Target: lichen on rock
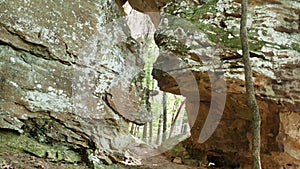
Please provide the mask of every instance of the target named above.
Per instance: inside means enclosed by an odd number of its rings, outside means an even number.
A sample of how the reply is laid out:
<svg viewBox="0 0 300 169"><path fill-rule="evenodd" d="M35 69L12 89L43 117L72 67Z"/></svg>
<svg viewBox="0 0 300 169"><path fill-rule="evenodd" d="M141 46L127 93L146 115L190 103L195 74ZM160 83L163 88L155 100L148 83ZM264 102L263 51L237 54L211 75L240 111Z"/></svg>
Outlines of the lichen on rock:
<svg viewBox="0 0 300 169"><path fill-rule="evenodd" d="M129 136L128 125L129 121L142 124L149 120L148 113L145 107L145 92L142 88L141 83L143 72L143 63L139 51L140 46L131 36L123 14L114 0L104 1L94 1L82 3L61 1L62 2L30 0L31 1L1 1L0 6L0 92L0 129L1 136L11 138L6 142L12 142L13 151L25 151L40 157L50 158L50 160L71 162L88 161L90 155L104 163L120 162L128 156L130 147L138 144L135 139ZM25 145L14 143L13 139L22 140ZM3 149L7 152L11 149Z"/></svg>
<svg viewBox="0 0 300 169"><path fill-rule="evenodd" d="M153 74L158 83L161 90L176 94L183 94L178 90L187 88L191 90L192 82L186 80L186 72L193 70L194 75L198 81L198 88L185 97L190 97L195 93L200 93L200 106L192 99L188 99L186 109L190 119L196 119L191 128L191 138L182 143L195 159L207 159L218 165L234 167L248 165L251 139L250 125L251 113L245 101L244 73L239 35L240 13L240 1L232 0L211 0L199 5L195 5L189 1L171 2L163 8L163 16L160 27L156 33L155 40L160 49L160 55L155 64L159 65L165 62L168 67L173 59L186 65L186 69L174 70L168 74L155 69ZM299 2L293 1L284 2L276 1L257 1L248 2L250 6L248 14L250 19L248 27L250 54L253 70L255 88L262 119L262 156L264 168L281 167L287 165L300 166L298 148L299 143L296 139L295 130L288 123L298 126L298 117L300 104L299 91L296 86L299 86L299 52L298 44L300 36L299 31ZM204 143L200 144L198 140L200 132L206 122L209 110L219 107L210 105L217 100L211 100L213 82L207 76L210 71L218 71L226 77L226 103L221 120L213 135ZM186 81L184 86L178 86L178 81ZM195 115L190 113L196 110L200 113ZM263 159L274 159L269 162ZM287 130L294 131L291 133ZM293 158L294 162L290 163Z"/></svg>

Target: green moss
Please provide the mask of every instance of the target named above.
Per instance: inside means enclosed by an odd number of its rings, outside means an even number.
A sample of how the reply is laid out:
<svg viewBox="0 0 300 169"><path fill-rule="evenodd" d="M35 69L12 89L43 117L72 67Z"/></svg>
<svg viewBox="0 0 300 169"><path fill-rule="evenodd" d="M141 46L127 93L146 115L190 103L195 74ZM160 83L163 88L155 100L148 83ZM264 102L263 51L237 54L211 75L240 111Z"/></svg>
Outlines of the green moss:
<svg viewBox="0 0 300 169"><path fill-rule="evenodd" d="M208 1L202 5L203 6L197 7L197 6L192 8L193 12L188 13L186 14L187 16L186 18L192 21L197 21L203 17L203 15L209 12L209 13L216 14L218 11L216 7L217 0L210 0Z"/></svg>
<svg viewBox="0 0 300 169"><path fill-rule="evenodd" d="M130 169L145 169L145 167L141 166L134 166L130 167Z"/></svg>
<svg viewBox="0 0 300 169"><path fill-rule="evenodd" d="M221 41L222 44L228 47L236 49L240 49L241 47L241 43L240 38L235 38L229 39L226 37L223 38L225 39Z"/></svg>
<svg viewBox="0 0 300 169"><path fill-rule="evenodd" d="M300 52L300 44L298 43L293 43L291 46L293 50L295 50L299 52Z"/></svg>
<svg viewBox="0 0 300 169"><path fill-rule="evenodd" d="M259 40L256 38L260 35L258 35L258 31L255 29L249 29L248 31L248 35L249 49L252 51L256 51L261 49L261 48L267 43L261 40ZM266 30L262 30L262 34L264 35L267 34Z"/></svg>
<svg viewBox="0 0 300 169"><path fill-rule="evenodd" d="M16 133L9 131L0 131L0 136L1 142L0 147L0 151L5 152L3 151L16 152L26 152L34 155L38 157L47 158L52 161L57 161L76 162L81 161L81 157L79 153L69 150L65 147L59 146L61 147L54 147L37 142L35 139L27 137L26 135L20 135Z"/></svg>
<svg viewBox="0 0 300 169"><path fill-rule="evenodd" d="M262 30L262 35L264 36L268 36L268 34L266 30Z"/></svg>
<svg viewBox="0 0 300 169"><path fill-rule="evenodd" d="M208 25L201 22L199 22L198 24L197 22L197 27L201 30L206 33L207 37L213 42L217 44L218 43L220 43L227 47L228 47L236 49L240 49L241 47L241 43L239 38L238 37L234 37L230 39L228 38L231 33L226 31L222 28L216 27L213 25Z"/></svg>
<svg viewBox="0 0 300 169"><path fill-rule="evenodd" d="M222 28L212 25L208 25L201 22L198 22L197 25L199 29L206 33L207 37L213 42L217 44L218 43L220 43L227 47L234 49L241 49L241 42L239 36L231 38L227 38L232 34L240 34L235 31L237 30L227 31ZM255 37L259 36L255 33L250 33L248 34L249 40L249 47L251 51L256 51L261 49L266 43L267 42L257 40L257 38ZM230 33L233 32L235 33Z"/></svg>
<svg viewBox="0 0 300 169"><path fill-rule="evenodd" d="M241 49L241 44L239 36L239 28L235 27L229 29L225 29L213 24L208 24L203 22L203 16L208 13L211 13L213 18L218 11L216 4L218 0L210 0L200 6L186 5L188 6L180 6L180 3L174 3L165 9L166 13L173 15L180 16L183 20L189 21L199 29L205 33L210 40L216 44L221 44L227 47L234 49ZM263 41L258 39L259 36L257 28L249 28L248 34L249 44L249 49L252 51L259 51L264 45L268 44L272 46L278 46L282 49L292 49L300 52L300 45L297 43L293 43L292 46L273 44L272 43ZM176 45L179 43L172 43L177 41L173 39L169 40L173 46L180 51L188 52L189 49L180 45ZM175 21L174 24L180 24L178 25L174 25L174 27L179 26L186 30L192 29L186 27L179 19L176 23ZM225 17L225 23L227 19L234 20L235 23L239 24L239 19L231 17ZM261 29L262 36L268 36L267 30ZM231 36L234 38L227 38Z"/></svg>
<svg viewBox="0 0 300 169"><path fill-rule="evenodd" d="M188 5L188 7L186 6L180 6L180 3L173 3L163 10L166 12L172 15L180 15L180 17L184 18L190 21L198 21L202 16L208 12L213 13L213 14L217 13L217 9L215 4L217 3L217 0L208 0L207 2L200 6L194 6Z"/></svg>
<svg viewBox="0 0 300 169"><path fill-rule="evenodd" d="M236 33L237 30L226 30L220 27L211 24L207 24L203 23L200 19L202 19L203 15L207 13L212 13L212 15L216 14L218 11L216 6L217 0L211 0L200 6L190 6L189 8L185 7L183 7L175 3L173 6L168 7L166 11L169 13L174 15L178 11L180 11L180 16L185 19L191 22L199 29L203 31L212 42L217 43L215 44L220 43L228 47L236 49L240 49L241 48L240 39L236 37L230 39L228 38L231 33L237 34ZM178 45L177 44L177 48L181 49L181 51L185 51L189 49L188 48ZM253 43L252 48L258 48L262 45L256 46L257 43ZM185 26L180 26L183 27Z"/></svg>
<svg viewBox="0 0 300 169"><path fill-rule="evenodd" d="M92 168L97 169L119 169L120 167L120 166L116 164L110 165L98 164L100 165L96 165Z"/></svg>
<svg viewBox="0 0 300 169"><path fill-rule="evenodd" d="M257 51L261 49L266 43L267 42L262 41L249 39L249 49L252 51Z"/></svg>
<svg viewBox="0 0 300 169"><path fill-rule="evenodd" d="M178 144L176 145L171 149L172 157L179 157L177 156L182 157L183 155L185 151L186 153L186 150L183 146L182 144Z"/></svg>
<svg viewBox="0 0 300 169"><path fill-rule="evenodd" d="M191 7L186 9L183 7L177 6L173 6L172 10L168 10L171 14L180 9L181 13L180 16L190 21L197 26L197 28L203 31L211 41L217 44L219 43L222 44L227 47L235 49L241 49L241 44L239 36L238 36L231 38L227 38L231 35L239 35L239 31L237 28L233 28L229 30L226 30L220 27L218 27L215 25L202 23L201 20L204 14L209 13L207 12L212 13L212 15L216 14L218 11L216 6L217 0L211 0L199 7ZM258 35L257 31L253 31L248 35L249 37L249 46L250 50L254 51L259 50L266 44L266 42L257 40ZM261 33L266 34L265 30Z"/></svg>

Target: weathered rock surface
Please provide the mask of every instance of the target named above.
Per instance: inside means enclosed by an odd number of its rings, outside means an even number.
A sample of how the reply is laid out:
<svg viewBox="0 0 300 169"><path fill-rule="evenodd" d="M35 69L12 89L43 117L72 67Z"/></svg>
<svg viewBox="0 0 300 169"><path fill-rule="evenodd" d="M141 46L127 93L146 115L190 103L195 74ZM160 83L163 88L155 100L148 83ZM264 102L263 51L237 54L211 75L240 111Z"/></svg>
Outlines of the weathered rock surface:
<svg viewBox="0 0 300 169"><path fill-rule="evenodd" d="M119 8L123 0L94 1L81 3L68 1L56 2L51 0L46 3L38 0L24 1L1 0L0 5L0 133L1 140L0 151L23 151L55 161L77 162L88 159L96 165L104 162L109 164L133 155L140 143L128 135L128 121L141 124L149 120L146 108L145 94L141 85L143 62L139 55L140 46L136 40L131 37L122 12ZM161 49L154 74L162 90L187 97L187 110L192 131L185 147L190 155L178 152L175 157L181 158L183 164L192 163L203 164L207 161L224 166L245 166L249 164L251 139L250 124L251 114L245 103L245 94L243 68L240 52L239 27L239 1L196 1L192 0L182 1L155 0L156 6L152 4L149 9L138 8L138 2L130 1L132 6L141 11L149 14L155 25L159 20L158 9L163 7L164 15L160 27L155 36L156 42ZM264 168L300 167L299 131L300 119L300 82L299 57L300 53L299 16L300 4L296 1L281 2L256 0L251 2L249 13L249 34L257 97L262 118L262 156ZM198 159L191 160L184 156L191 156Z"/></svg>
<svg viewBox="0 0 300 169"><path fill-rule="evenodd" d="M141 79L143 72L143 62L139 55L139 45L131 36L120 9L114 0L104 1L79 2L67 1L46 1L33 0L31 1L0 1L0 113L0 133L5 142L1 142L1 150L7 151L6 147L20 151L26 151L41 157L46 157L58 161L76 162L88 159L95 164L101 163L100 160L109 164L115 161L122 161L125 156L131 156L129 148L138 144L128 133L128 121L141 124L149 120L148 114L145 105L145 94L141 85Z"/></svg>
<svg viewBox="0 0 300 169"><path fill-rule="evenodd" d="M186 143L186 147L192 156L203 161L209 161L221 166L246 166L250 163L251 137L251 113L246 104L243 67L239 35L240 5L238 1L214 1L207 2L200 6L195 6L189 2L183 1L170 3L164 9L164 14L155 37L156 42L160 48L160 55L156 62L156 69L153 74L162 90L176 94L183 94L187 99L187 110L191 127L191 137ZM300 36L299 12L300 8L299 2L293 1L257 1L250 1L249 18L249 40L251 52L251 58L255 81L256 95L262 118L262 156L264 168L300 167L299 148L300 78L300 50L299 46ZM226 100L225 107L221 104ZM210 136L211 130L215 132ZM226 83L221 82L226 79ZM218 126L215 131L214 126Z"/></svg>

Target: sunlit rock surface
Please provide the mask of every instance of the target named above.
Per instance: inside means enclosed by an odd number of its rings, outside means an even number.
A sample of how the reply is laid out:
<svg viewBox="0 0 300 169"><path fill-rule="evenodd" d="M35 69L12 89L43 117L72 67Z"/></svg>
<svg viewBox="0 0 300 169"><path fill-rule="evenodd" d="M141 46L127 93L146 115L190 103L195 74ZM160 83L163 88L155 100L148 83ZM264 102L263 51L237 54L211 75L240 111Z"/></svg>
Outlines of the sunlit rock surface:
<svg viewBox="0 0 300 169"><path fill-rule="evenodd" d="M95 164L102 162L110 164L117 161L121 161L132 155L128 149L138 144L129 134L127 130L129 121L140 124L146 123L149 119L145 104L145 93L142 87L141 82L143 71L143 62L139 55L139 45L131 36L122 11L117 5L114 0L86 2L60 1L46 1L33 0L31 1L0 1L0 113L0 130L2 141L1 146L4 150L8 147L14 150L29 152L40 157L44 157L59 161L75 162L87 160Z"/></svg>
<svg viewBox="0 0 300 169"><path fill-rule="evenodd" d="M153 75L157 79L162 90L176 94L181 94L187 97L187 109L192 135L185 145L194 158L202 160L204 164L208 161L213 162L218 166L246 166L250 164L251 138L251 113L246 104L243 67L239 34L240 10L240 2L228 0L224 1L213 0L197 6L192 3L184 1L169 4L163 9L164 15L155 36L156 42L160 48L160 55L156 62ZM296 1L257 1L250 1L248 19L249 40L254 79L254 85L262 119L262 128L261 132L262 140L261 149L264 168L295 167L300 167L299 149L300 101L300 50L299 46L300 36L300 26L299 22L300 8L300 3ZM226 90L226 103L224 108L222 104L224 100L221 95L213 98L213 94L217 93L222 94ZM214 131L207 141L200 144L202 134L206 135ZM208 113L212 108L213 117L208 118ZM189 73L193 74L196 79L189 77ZM208 124L205 124L206 118L210 120ZM215 74L217 78L212 78L211 74ZM195 79L199 87L195 88ZM219 121L220 112L223 118ZM226 85L222 82L226 78ZM214 125L218 125L215 131Z"/></svg>

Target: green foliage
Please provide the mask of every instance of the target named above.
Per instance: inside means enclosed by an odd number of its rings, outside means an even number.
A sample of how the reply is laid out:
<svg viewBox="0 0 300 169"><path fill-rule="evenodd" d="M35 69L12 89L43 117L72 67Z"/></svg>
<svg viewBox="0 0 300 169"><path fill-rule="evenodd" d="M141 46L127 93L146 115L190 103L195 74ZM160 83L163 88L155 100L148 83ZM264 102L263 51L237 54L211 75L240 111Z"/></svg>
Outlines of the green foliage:
<svg viewBox="0 0 300 169"><path fill-rule="evenodd" d="M144 64L144 73L145 73L142 83L143 81L143 86L150 90L154 88L153 83L154 85L154 79L152 77L151 72L152 74L153 65L155 61L158 54L158 50L157 46L153 43L152 43L148 45L150 46L146 46L146 50L143 52Z"/></svg>
<svg viewBox="0 0 300 169"><path fill-rule="evenodd" d="M159 53L158 49L155 43L153 42L154 43L150 43L143 47L144 70L144 76L142 82L143 87L147 90L149 91L154 90L159 91L159 94L148 99L151 106L151 110L153 117L152 121L153 127L153 136L152 140L155 140L157 135L158 126L159 118L163 111L162 98L162 93L157 85L156 79L155 81L152 76L153 64L154 64ZM181 102L182 102L183 98L182 96L178 96L168 93L167 94L167 119L168 119L167 123L167 127L168 129L171 125L172 121L171 122L172 116L172 115L176 113ZM141 138L143 134L143 130L141 125L138 135L137 133L137 137ZM167 135L168 137L168 132Z"/></svg>

